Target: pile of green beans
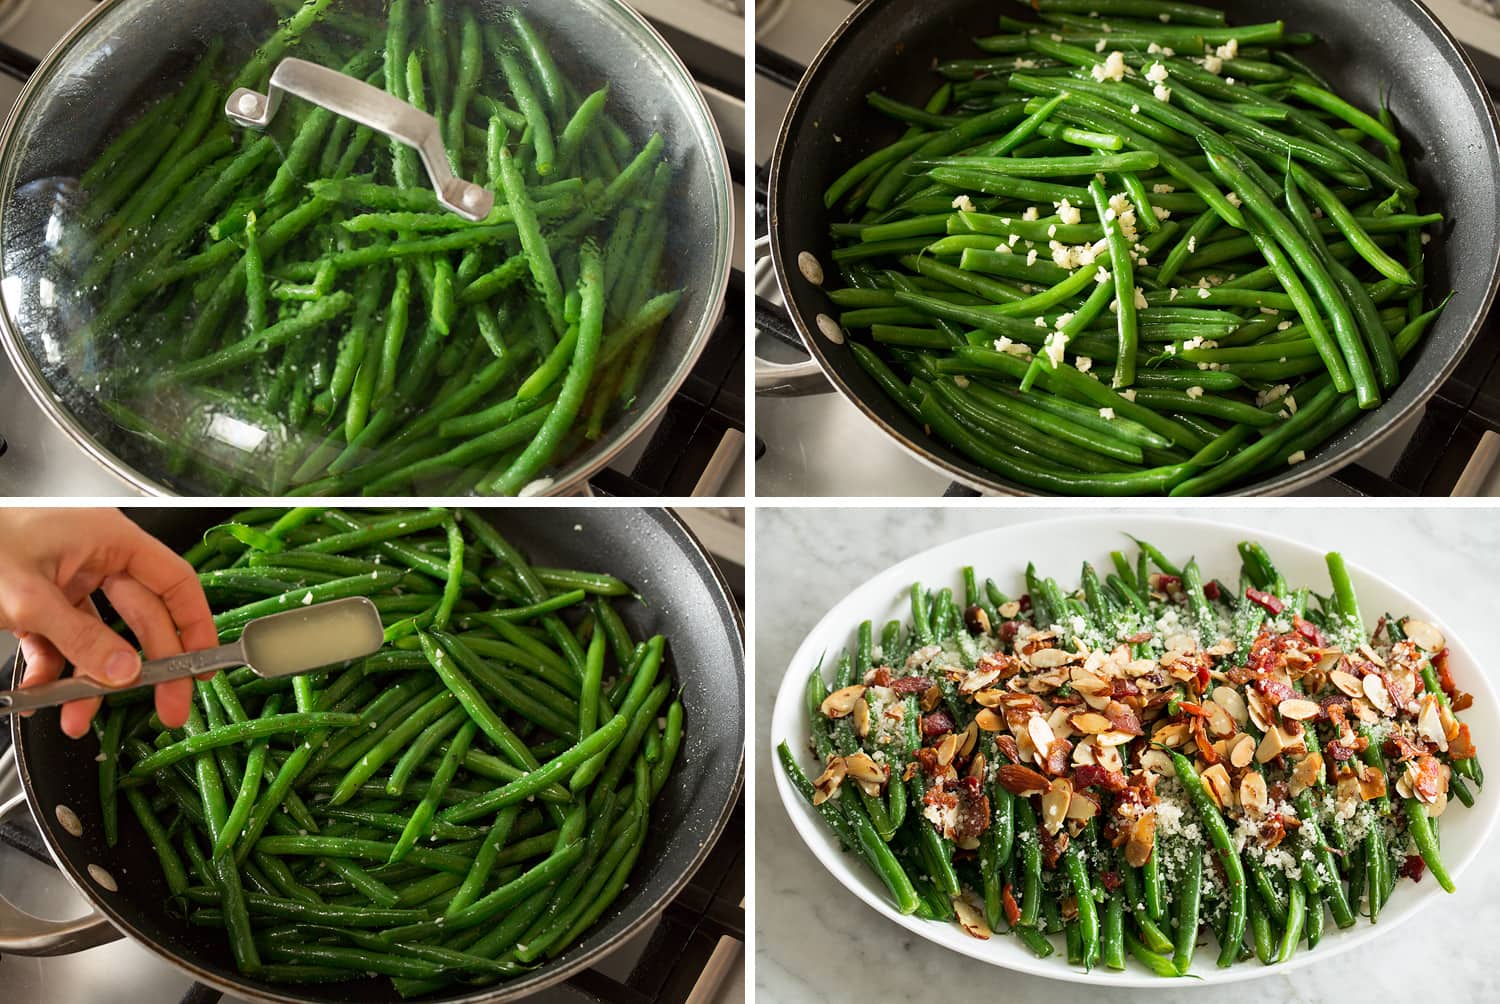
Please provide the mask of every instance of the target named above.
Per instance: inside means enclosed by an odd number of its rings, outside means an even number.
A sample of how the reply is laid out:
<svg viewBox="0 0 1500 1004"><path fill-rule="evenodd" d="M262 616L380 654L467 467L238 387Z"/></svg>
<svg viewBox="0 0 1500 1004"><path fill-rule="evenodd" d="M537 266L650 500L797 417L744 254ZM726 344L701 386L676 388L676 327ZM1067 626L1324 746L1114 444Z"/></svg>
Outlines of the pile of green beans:
<svg viewBox="0 0 1500 1004"><path fill-rule="evenodd" d="M889 398L936 439L1012 486L1062 495L1198 495L1246 490L1304 461L1400 385L1403 365L1441 310L1424 299L1424 244L1441 214L1420 215L1396 126L1387 108L1373 115L1344 100L1297 53L1317 40L1274 23L1231 26L1220 10L1156 0L1032 0L1036 21L1000 16L1000 34L974 40L985 56L937 63L939 84L921 108L872 92L869 106L907 127L902 136L853 164L825 192L842 287L827 291L854 358Z"/></svg>
<svg viewBox="0 0 1500 1004"><path fill-rule="evenodd" d="M1470 700L1446 676L1447 643L1432 626L1386 615L1368 629L1341 555L1328 553L1329 595L1289 585L1260 544L1242 542L1239 589L1205 578L1195 559L1179 566L1146 541L1135 555L1112 551L1113 572L1083 564L1080 587L1068 593L1030 566L1015 600L965 567L960 587L911 587L909 621L864 622L826 680L821 664L809 677L804 695L812 753L824 772L814 780L785 740L777 752L786 777L849 852L863 859L883 883L900 913L960 925L975 938L1011 932L1041 958L1057 951L1048 935L1063 934L1070 965L1124 970L1128 955L1159 976L1186 977L1204 928L1217 940L1220 968L1254 957L1269 966L1319 943L1328 914L1339 928L1352 927L1362 913L1374 924L1401 876L1421 881L1424 870L1448 893L1455 889L1441 859L1436 828L1450 799L1471 807L1483 774L1465 726L1454 717ZM1353 677L1411 672L1413 703L1448 715L1441 746L1409 706L1357 705L1334 671ZM1436 800L1420 798L1408 769L1441 784ZM1078 670L1113 663L1100 691ZM1101 759L1096 737L1108 731L1118 760ZM1030 658L1046 647L1075 654L1065 661ZM1166 824L1165 804L1180 810L1181 823ZM1292 737L1271 748L1269 730Z"/></svg>
<svg viewBox="0 0 1500 1004"><path fill-rule="evenodd" d="M222 930L241 973L290 985L387 976L405 997L457 983L489 983L522 974L575 945L617 898L632 872L683 740L683 705L675 695L663 636L635 640L614 604L632 597L631 586L607 574L533 566L480 512L433 509L371 514L328 509L250 511L213 530L188 553L210 598L221 639L232 640L253 618L298 604L364 594L380 609L387 644L379 653L346 666L283 679L261 679L245 667L198 681L191 719L181 731L162 728L144 691L113 696L94 724L101 743L99 788L109 846L137 823L154 848L173 908L193 924Z"/></svg>
<svg viewBox="0 0 1500 1004"><path fill-rule="evenodd" d="M542 34L515 9L444 0L294 0L249 59L213 47L182 85L150 105L107 146L81 177L81 208L60 252L89 320L68 342L76 382L100 408L112 443L131 464L183 493L217 495L518 494L603 436L638 395L660 327L676 307L682 291L662 289L673 175L662 136L634 139L610 113L609 86L558 62ZM495 208L478 223L441 208L416 151L303 100L287 100L265 135L236 125L222 111L233 87L265 89L271 68L292 55L360 77L436 117L453 172L494 192Z"/></svg>

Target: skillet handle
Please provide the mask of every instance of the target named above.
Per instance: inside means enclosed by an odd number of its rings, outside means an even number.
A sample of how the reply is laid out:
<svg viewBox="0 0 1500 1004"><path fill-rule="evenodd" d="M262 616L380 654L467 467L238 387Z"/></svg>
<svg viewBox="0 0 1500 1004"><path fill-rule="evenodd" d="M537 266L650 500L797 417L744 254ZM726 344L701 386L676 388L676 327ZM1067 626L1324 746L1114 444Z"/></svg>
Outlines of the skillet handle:
<svg viewBox="0 0 1500 1004"><path fill-rule="evenodd" d="M755 394L767 397L792 397L818 395L832 392L834 388L824 375L819 363L811 357L794 363L782 363L768 360L757 354L755 358ZM804 352L799 336L779 302L772 302L759 295L761 289L767 287L771 280L772 264L769 249L769 237L762 237L756 241L756 326L758 331L795 345Z"/></svg>
<svg viewBox="0 0 1500 1004"><path fill-rule="evenodd" d="M98 913L93 910L81 917L65 921L46 920L26 913L0 895L0 955L9 954L24 956L51 956L68 955L118 940L123 935ZM12 762L15 753L12 747L0 760L0 790L7 793L14 787L15 771ZM26 805L25 791L18 791L0 806L0 822Z"/></svg>
<svg viewBox="0 0 1500 1004"><path fill-rule="evenodd" d="M247 88L236 89L227 100L224 113L233 121L249 128L265 129L278 110L284 94L296 95L418 150L441 205L468 220L477 222L487 217L494 205L494 194L479 185L457 178L452 170L436 118L359 79L309 61L291 57L282 60L271 75L265 96Z"/></svg>

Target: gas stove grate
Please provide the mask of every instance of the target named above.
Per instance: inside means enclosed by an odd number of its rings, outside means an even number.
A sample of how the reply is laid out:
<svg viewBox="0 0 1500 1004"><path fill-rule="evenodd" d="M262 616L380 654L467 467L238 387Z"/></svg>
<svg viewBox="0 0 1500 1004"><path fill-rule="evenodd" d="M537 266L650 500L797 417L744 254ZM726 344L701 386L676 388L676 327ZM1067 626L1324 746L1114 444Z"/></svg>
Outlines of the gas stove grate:
<svg viewBox="0 0 1500 1004"><path fill-rule="evenodd" d="M666 908L634 968L622 981L593 968L527 999L548 1004L687 1004L724 938L743 944L745 934L744 833L744 803L742 797L719 839L691 881ZM53 862L28 816L22 822L0 824L0 842L51 866ZM219 991L195 982L181 1000L181 1004L216 1004L223 999ZM9 730L0 731L0 755L10 747Z"/></svg>
<svg viewBox="0 0 1500 1004"><path fill-rule="evenodd" d="M1500 434L1500 307L1492 307L1474 344L1450 378L1428 402L1418 426L1388 476L1361 464L1348 465L1327 477L1337 494L1364 497L1450 496L1487 431ZM759 45L756 49L756 75L773 84L795 91L807 68L780 53ZM785 308L756 296L755 331L806 352ZM757 238L767 235L769 226L769 171L765 165L757 165L754 222ZM944 491L944 497L979 497L979 492L955 482ZM1492 100L1500 96L1500 77L1485 76ZM757 457L764 452L764 444L757 443Z"/></svg>

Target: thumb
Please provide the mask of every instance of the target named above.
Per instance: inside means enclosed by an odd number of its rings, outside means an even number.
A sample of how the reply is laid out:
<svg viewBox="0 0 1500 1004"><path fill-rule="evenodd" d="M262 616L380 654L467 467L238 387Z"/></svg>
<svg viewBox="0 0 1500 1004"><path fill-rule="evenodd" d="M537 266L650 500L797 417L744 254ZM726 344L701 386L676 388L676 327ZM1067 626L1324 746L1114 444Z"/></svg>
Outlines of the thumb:
<svg viewBox="0 0 1500 1004"><path fill-rule="evenodd" d="M26 597L16 619L24 622L16 626L46 637L75 668L75 674L85 676L110 686L120 686L130 683L140 674L140 656L129 643L105 625L97 615L74 607L57 587L44 580L38 580Z"/></svg>

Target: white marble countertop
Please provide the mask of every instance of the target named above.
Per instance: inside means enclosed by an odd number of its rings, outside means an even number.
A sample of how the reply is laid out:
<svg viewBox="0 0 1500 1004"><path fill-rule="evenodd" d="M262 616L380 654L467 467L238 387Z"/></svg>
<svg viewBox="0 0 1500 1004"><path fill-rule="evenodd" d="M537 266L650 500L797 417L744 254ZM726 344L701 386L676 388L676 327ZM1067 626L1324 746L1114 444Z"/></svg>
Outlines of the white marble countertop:
<svg viewBox="0 0 1500 1004"><path fill-rule="evenodd" d="M757 515L755 751L756 869L756 1000L763 1002L924 1000L957 988L984 988L984 996L1011 1004L1081 1002L1098 998L1089 987L1018 975L961 957L907 933L855 899L822 868L792 829L772 781L769 724L775 690L798 643L834 603L872 574L918 551L986 528L1068 514L1055 506L1044 509L761 509ZM1445 622L1473 651L1491 656L1500 648L1500 624L1494 599L1496 557L1500 557L1500 520L1492 509L1240 509L1211 512L1200 507L1189 511L1151 508L1150 515L1182 514L1260 528L1341 552L1351 561L1399 581L1405 590L1442 609ZM1349 1000L1353 993L1382 1000L1500 1000L1500 967L1495 966L1495 932L1500 930L1500 846L1465 873L1450 901L1430 906L1395 934L1287 976L1214 988L1215 1004ZM1186 983L1172 989L1112 992L1111 999L1165 1004L1205 999ZM1091 513L1119 512L1123 525L1144 509L1089 509Z"/></svg>

